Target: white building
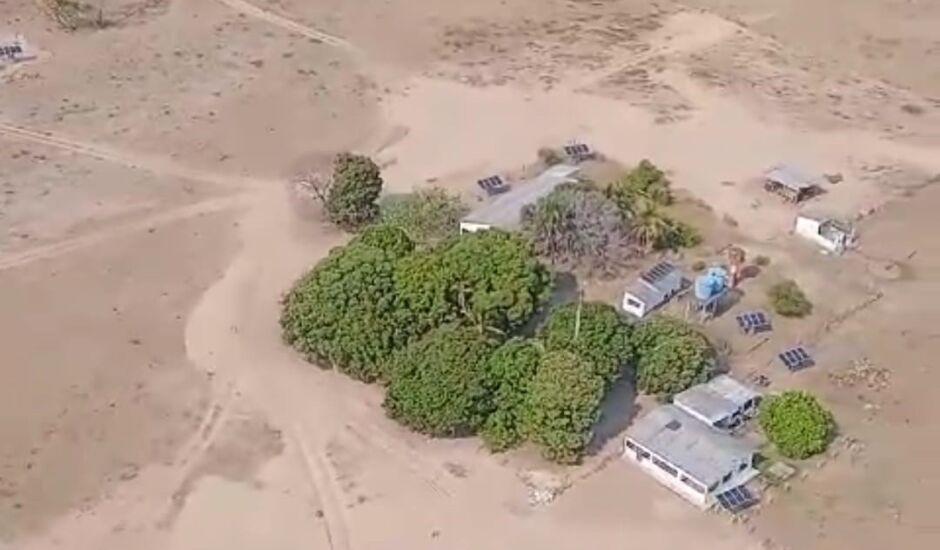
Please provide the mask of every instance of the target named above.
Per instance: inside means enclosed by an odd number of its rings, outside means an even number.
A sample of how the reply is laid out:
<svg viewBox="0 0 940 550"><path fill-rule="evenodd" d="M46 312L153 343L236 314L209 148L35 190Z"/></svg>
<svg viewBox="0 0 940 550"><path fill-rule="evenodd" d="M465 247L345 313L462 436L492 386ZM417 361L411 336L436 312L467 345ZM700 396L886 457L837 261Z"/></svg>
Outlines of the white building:
<svg viewBox="0 0 940 550"><path fill-rule="evenodd" d="M566 183L577 183L575 176L579 170L579 167L562 164L558 164L549 168L533 179L522 183L469 213L460 221L460 233L473 232L494 228L509 231L518 230L521 225L524 207L535 203L541 198L546 196L559 186Z"/></svg>
<svg viewBox="0 0 940 550"><path fill-rule="evenodd" d="M626 312L637 317L641 318L654 309L667 301L681 290L683 278L681 272L675 266L668 262L660 262L640 275L625 291L622 301L622 309Z"/></svg>
<svg viewBox="0 0 940 550"><path fill-rule="evenodd" d="M625 440L624 457L636 463L649 474L661 483L698 507L706 509L715 504L717 495L746 483L759 473L753 467L757 446L713 429L674 405L662 405L640 419L629 429Z"/></svg>
<svg viewBox="0 0 940 550"><path fill-rule="evenodd" d="M824 216L805 213L797 215L794 230L796 234L811 241L825 250L832 253L841 254L852 242L854 238L854 232L850 226L833 219Z"/></svg>
<svg viewBox="0 0 940 550"><path fill-rule="evenodd" d="M728 375L720 375L705 383L694 386L674 396L673 404L685 412L714 428L722 430L734 429L755 414L761 399L761 395Z"/></svg>

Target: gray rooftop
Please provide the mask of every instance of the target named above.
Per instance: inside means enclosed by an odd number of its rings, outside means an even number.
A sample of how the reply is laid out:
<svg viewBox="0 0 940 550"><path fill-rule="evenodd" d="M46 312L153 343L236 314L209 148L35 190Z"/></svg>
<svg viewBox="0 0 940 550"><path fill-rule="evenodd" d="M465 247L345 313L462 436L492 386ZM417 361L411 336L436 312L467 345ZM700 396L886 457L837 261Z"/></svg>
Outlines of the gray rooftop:
<svg viewBox="0 0 940 550"><path fill-rule="evenodd" d="M649 269L643 272L627 287L626 292L647 305L655 305L662 301L665 295L674 290L679 281L675 281L678 276L681 280L681 274L673 264L664 261L656 264Z"/></svg>
<svg viewBox="0 0 940 550"><path fill-rule="evenodd" d="M786 164L782 164L774 167L767 171L765 175L766 179L773 181L793 190L800 191L814 187L813 179L797 168Z"/></svg>
<svg viewBox="0 0 940 550"><path fill-rule="evenodd" d="M713 423L717 422L735 413L750 400L761 395L728 375L719 375L708 382L694 386L678 394L673 398L673 402L682 407L687 411L691 411Z"/></svg>
<svg viewBox="0 0 940 550"><path fill-rule="evenodd" d="M492 227L507 230L515 230L520 226L522 217L522 209L526 206L534 203L551 192L560 185L566 183L573 183L577 181L573 176L579 171L578 167L563 164L559 164L549 168L533 179L512 186L509 191L498 196L493 200L474 210L464 217L463 221L488 225Z"/></svg>
<svg viewBox="0 0 940 550"><path fill-rule="evenodd" d="M663 405L654 409L649 413L635 422L627 432L627 436L641 446L665 459L697 480L709 487L720 482L722 477L729 472L737 469L742 462L750 463L752 455L757 451L756 446L713 429L707 425L673 405Z"/></svg>

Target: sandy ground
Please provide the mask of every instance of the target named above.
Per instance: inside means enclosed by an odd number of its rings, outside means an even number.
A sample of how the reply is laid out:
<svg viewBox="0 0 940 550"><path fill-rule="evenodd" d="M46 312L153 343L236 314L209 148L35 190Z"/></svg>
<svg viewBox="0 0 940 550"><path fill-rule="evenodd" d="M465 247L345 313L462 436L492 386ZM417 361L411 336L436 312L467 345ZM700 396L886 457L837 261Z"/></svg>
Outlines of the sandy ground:
<svg viewBox="0 0 940 550"><path fill-rule="evenodd" d="M724 549L936 547L940 529L928 506L940 483L933 471L933 352L936 309L922 297L936 292L938 251L932 237L935 174L940 173L940 79L935 30L940 13L933 5L869 0L845 18L846 3L694 1L687 5L625 1L484 0L460 4L422 1L111 0L106 9L120 24L105 31L60 32L27 0L0 0L7 28L26 34L42 53L36 62L0 73L0 377L0 548L43 549L467 548L694 547ZM766 371L778 386L808 386L833 405L844 435L862 442L865 449L807 464L788 490L773 494L744 526L696 511L614 456L615 439L581 469L551 472L572 486L549 507L529 507L523 474L547 468L524 451L507 457L490 457L473 441L425 441L383 418L378 390L308 366L280 344L276 299L304 269L344 239L292 190L288 177L347 147L377 155L393 192L433 183L471 194L478 174L518 169L534 160L537 147L582 139L625 165L647 156L669 169L677 186L710 205L716 246L731 238L774 259L766 273L745 283L742 304L758 303L763 288L779 276L796 277L818 305L810 320L779 324L771 341L756 348L734 335L730 319L719 319L707 330L730 343L736 372ZM787 234L795 211L763 194L753 176L780 160L844 176L811 206L862 220L863 250L842 258L823 258ZM880 392L834 386L826 376L863 356L892 371L892 384ZM796 340L812 344L821 367L796 377L781 376L770 363L774 349Z"/></svg>

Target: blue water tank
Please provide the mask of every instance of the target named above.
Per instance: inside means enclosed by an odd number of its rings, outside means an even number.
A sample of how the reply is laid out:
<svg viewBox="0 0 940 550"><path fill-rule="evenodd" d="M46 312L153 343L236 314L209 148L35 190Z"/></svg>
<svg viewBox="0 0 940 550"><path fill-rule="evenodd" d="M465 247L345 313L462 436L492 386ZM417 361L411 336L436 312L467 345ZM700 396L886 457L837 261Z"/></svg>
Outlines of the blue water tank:
<svg viewBox="0 0 940 550"><path fill-rule="evenodd" d="M695 298L700 301L705 302L720 294L727 288L729 279L728 271L722 267L711 267L704 273L695 279L694 288Z"/></svg>

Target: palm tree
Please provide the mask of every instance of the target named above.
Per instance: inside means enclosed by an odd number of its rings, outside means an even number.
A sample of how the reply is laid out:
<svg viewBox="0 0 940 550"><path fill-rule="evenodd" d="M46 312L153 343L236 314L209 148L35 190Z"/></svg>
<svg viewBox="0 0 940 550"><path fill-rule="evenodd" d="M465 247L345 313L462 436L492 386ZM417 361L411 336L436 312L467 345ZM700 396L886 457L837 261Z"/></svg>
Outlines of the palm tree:
<svg viewBox="0 0 940 550"><path fill-rule="evenodd" d="M665 240L673 228L671 221L667 215L651 200L639 198L632 203L632 214L630 222L631 228L631 236L638 245L648 251L654 248Z"/></svg>

